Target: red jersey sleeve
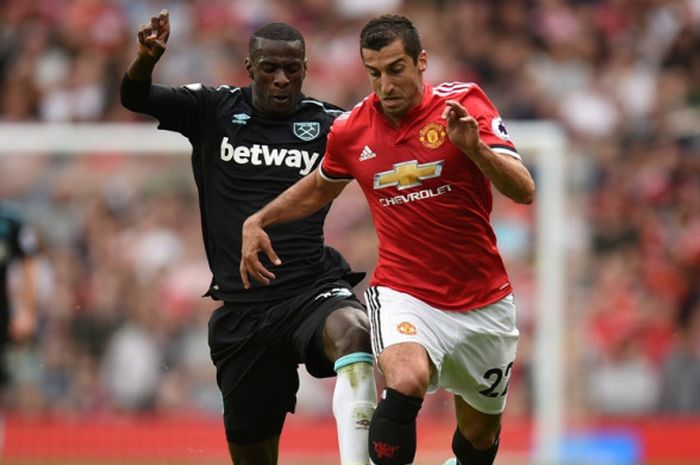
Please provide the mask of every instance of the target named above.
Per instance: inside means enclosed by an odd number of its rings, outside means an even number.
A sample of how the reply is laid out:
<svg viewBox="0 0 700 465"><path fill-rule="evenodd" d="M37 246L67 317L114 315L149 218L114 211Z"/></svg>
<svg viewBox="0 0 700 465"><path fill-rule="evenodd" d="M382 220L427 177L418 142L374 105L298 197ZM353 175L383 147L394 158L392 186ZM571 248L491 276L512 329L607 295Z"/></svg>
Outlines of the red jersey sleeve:
<svg viewBox="0 0 700 465"><path fill-rule="evenodd" d="M471 85L469 92L465 93L460 102L477 121L479 125L479 129L481 140L495 152L515 157L521 159L497 110L484 91L476 84Z"/></svg>
<svg viewBox="0 0 700 465"><path fill-rule="evenodd" d="M327 137L326 150L320 166L320 173L323 178L329 181L345 181L352 180L353 176L349 171L344 159L345 155L343 148L342 137L343 130L347 123L348 117L348 113L344 113L337 118L334 122Z"/></svg>

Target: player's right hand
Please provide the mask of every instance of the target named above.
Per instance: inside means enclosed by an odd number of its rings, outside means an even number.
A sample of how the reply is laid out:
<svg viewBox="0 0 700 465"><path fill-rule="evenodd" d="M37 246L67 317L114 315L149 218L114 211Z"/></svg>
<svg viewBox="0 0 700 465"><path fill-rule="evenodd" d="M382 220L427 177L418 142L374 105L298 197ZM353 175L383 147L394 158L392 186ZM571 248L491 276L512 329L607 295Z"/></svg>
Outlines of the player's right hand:
<svg viewBox="0 0 700 465"><path fill-rule="evenodd" d="M266 268L259 259L259 253L263 251L273 265L280 265L281 261L272 247L270 239L268 235L264 230L254 214L244 222L242 228L241 262L239 268L242 281L245 289L250 289L249 275L266 285L270 285L270 280L275 279L275 275Z"/></svg>
<svg viewBox="0 0 700 465"><path fill-rule="evenodd" d="M139 56L152 58L157 60L161 57L165 50L170 33L169 14L165 9L160 12L158 16L151 16L150 23L141 25L137 33L138 43L138 48L137 52Z"/></svg>
<svg viewBox="0 0 700 465"><path fill-rule="evenodd" d="M460 149L464 153L469 155L478 151L479 143L479 136L478 123L474 117L470 115L467 109L456 100L447 100L446 105L442 113L442 118L446 120L447 124L447 134L450 141Z"/></svg>

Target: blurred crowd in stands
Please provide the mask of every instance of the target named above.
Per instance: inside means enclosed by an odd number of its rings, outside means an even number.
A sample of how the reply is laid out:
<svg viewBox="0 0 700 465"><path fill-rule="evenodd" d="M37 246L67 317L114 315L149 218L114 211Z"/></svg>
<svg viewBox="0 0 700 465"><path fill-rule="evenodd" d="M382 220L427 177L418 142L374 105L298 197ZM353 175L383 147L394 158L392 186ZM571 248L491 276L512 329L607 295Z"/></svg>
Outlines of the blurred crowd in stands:
<svg viewBox="0 0 700 465"><path fill-rule="evenodd" d="M481 84L507 121L545 119L560 121L567 133L567 220L566 359L568 412L632 415L655 413L700 416L700 0L0 0L0 122L146 122L119 106L118 84L135 51L135 30L161 8L169 9L173 36L155 78L162 83L248 84L243 65L250 32L267 21L286 21L298 27L306 37L309 68L306 93L349 108L370 91L358 50L359 30L371 15L397 11L415 20L429 55L428 81L472 81ZM13 410L78 415L108 411L204 411L219 415L220 403L206 344L206 320L216 303L200 298L210 279L201 243L196 200L187 157L73 156L48 152L29 157L0 156L0 198L19 204L41 235L43 245L40 271L41 329L33 345L15 347L10 356L14 381L4 405ZM520 305L521 344L508 415L528 415L532 410L531 351L534 323L534 211L496 198L494 221ZM346 254L355 268L370 271L376 259L374 234L360 193L351 187L334 205L327 229L328 240ZM330 415L330 382L308 383L302 379L301 411ZM451 411L450 401L436 396L426 406L436 412Z"/></svg>

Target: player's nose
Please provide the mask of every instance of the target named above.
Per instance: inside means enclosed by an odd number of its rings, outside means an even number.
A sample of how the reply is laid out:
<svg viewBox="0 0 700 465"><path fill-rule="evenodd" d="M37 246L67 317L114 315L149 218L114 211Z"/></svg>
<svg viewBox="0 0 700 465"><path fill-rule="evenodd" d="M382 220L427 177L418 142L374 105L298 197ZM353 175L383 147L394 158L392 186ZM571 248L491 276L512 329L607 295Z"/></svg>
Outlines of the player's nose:
<svg viewBox="0 0 700 465"><path fill-rule="evenodd" d="M385 96L389 96L393 95L395 86L393 81L390 77L382 76L380 82L380 87L381 95Z"/></svg>
<svg viewBox="0 0 700 465"><path fill-rule="evenodd" d="M275 71L274 76L273 83L279 87L283 87L289 84L290 80L284 71L285 70L279 69Z"/></svg>

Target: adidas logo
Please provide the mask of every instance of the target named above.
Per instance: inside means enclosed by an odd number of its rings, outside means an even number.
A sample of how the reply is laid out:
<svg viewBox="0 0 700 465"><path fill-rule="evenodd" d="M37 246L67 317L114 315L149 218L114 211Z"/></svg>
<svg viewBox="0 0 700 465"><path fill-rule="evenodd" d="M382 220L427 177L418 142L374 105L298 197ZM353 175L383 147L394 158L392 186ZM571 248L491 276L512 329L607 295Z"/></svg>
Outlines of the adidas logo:
<svg viewBox="0 0 700 465"><path fill-rule="evenodd" d="M359 161L364 161L376 157L376 153L370 149L368 145L365 145L359 157Z"/></svg>

